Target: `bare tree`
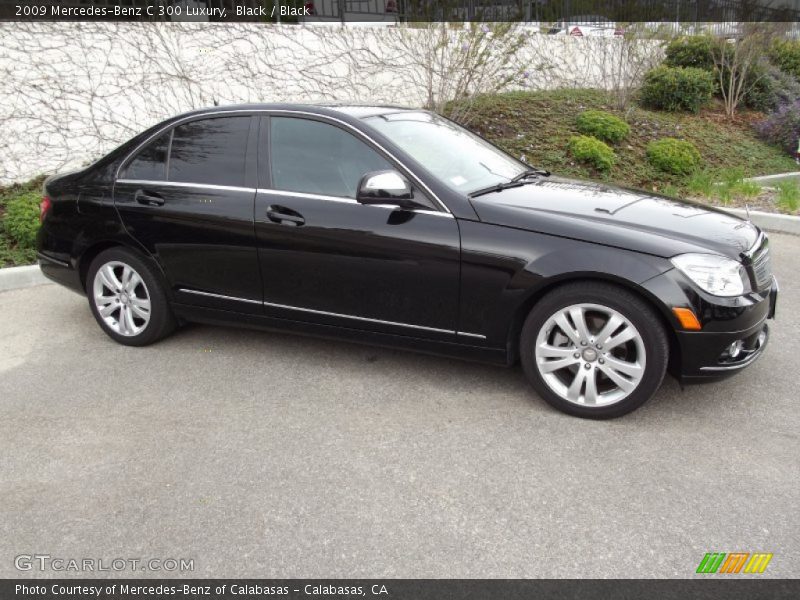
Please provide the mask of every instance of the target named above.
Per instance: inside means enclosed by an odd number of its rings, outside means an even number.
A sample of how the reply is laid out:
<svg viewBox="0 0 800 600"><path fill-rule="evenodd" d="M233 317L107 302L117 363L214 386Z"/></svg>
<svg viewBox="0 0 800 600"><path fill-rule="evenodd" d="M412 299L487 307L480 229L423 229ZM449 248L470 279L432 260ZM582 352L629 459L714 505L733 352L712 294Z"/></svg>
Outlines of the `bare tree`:
<svg viewBox="0 0 800 600"><path fill-rule="evenodd" d="M273 82L280 80L280 90L292 90L303 98L343 100L379 100L422 106L463 122L468 120L473 100L479 95L499 92L518 82L526 67L520 57L528 36L514 24L471 24L425 23L378 30L354 27L274 27L266 30L266 35L248 38L246 55L253 58L240 66L237 77L256 80L269 72ZM301 55L302 70L290 68ZM290 67L276 69L276 64Z"/></svg>
<svg viewBox="0 0 800 600"><path fill-rule="evenodd" d="M628 107L634 94L640 87L647 72L659 64L663 57L662 47L664 42L656 38L654 34L646 31L627 31L625 35L613 38L605 44L599 46L594 59L597 65L600 79L598 87L604 87L609 90L616 108L623 110Z"/></svg>
<svg viewBox="0 0 800 600"><path fill-rule="evenodd" d="M469 122L474 99L483 94L496 93L507 89L521 79L526 70L526 65L520 58L529 35L513 23L479 24L450 24L442 22L426 24L423 28L400 28L395 35L396 46L403 55L403 68L399 76L408 85L425 90L425 107L463 123Z"/></svg>
<svg viewBox="0 0 800 600"><path fill-rule="evenodd" d="M727 118L733 118L738 107L749 91L753 89L766 74L757 72L756 67L762 56L770 40L769 29L762 24L743 24L745 31L741 37L729 39L720 39L718 43L712 45L712 54L715 65L715 70Z"/></svg>
<svg viewBox="0 0 800 600"><path fill-rule="evenodd" d="M623 37L606 38L592 37L579 38L566 36L553 37L547 36L535 36L530 39L522 53L527 66L525 87L532 89L576 88L595 88L609 91L615 105L621 109L626 108L635 92L640 86L646 72L658 64L663 59L663 41L656 36L630 32Z"/></svg>

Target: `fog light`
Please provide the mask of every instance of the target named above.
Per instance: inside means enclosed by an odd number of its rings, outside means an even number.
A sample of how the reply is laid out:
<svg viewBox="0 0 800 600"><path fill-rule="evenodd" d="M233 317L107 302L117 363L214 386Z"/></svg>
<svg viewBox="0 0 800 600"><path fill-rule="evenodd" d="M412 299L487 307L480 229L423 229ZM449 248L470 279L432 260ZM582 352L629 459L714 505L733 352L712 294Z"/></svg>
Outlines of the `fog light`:
<svg viewBox="0 0 800 600"><path fill-rule="evenodd" d="M763 346L766 340L767 334L766 328L759 333L757 340L757 347L759 348Z"/></svg>
<svg viewBox="0 0 800 600"><path fill-rule="evenodd" d="M726 352L729 358L736 359L741 353L743 349L744 345L744 340L738 340L731 344L728 348Z"/></svg>

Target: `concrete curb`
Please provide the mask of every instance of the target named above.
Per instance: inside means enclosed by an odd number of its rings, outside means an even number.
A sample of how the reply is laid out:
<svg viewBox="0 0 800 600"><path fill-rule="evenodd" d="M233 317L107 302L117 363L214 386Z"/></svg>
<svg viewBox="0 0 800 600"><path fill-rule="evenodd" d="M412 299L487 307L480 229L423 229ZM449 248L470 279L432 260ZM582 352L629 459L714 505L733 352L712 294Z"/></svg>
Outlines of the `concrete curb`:
<svg viewBox="0 0 800 600"><path fill-rule="evenodd" d="M21 288L44 284L51 283L42 273L38 265L23 266L6 268L0 269L0 292Z"/></svg>
<svg viewBox="0 0 800 600"><path fill-rule="evenodd" d="M786 233L796 235L800 235L800 217L794 216L750 210L749 213L750 220L759 227L768 231L782 233ZM746 210L725 208L726 211L743 218L747 218L748 214Z"/></svg>
<svg viewBox="0 0 800 600"><path fill-rule="evenodd" d="M800 178L800 171L789 172L776 174L753 177L744 179L747 181L760 182L768 182L772 180L777 180L793 178Z"/></svg>

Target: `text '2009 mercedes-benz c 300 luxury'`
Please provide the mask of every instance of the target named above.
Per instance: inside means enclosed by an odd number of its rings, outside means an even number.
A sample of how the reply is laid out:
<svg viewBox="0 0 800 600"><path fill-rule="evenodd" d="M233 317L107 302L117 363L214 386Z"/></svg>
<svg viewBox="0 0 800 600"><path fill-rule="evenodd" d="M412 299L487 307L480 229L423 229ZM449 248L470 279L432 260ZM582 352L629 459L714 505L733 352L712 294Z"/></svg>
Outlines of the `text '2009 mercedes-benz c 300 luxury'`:
<svg viewBox="0 0 800 600"><path fill-rule="evenodd" d="M142 133L87 168L45 180L38 258L45 275L85 295L100 327L115 341L136 347L154 343L186 321L285 329L514 365L518 360L536 391L554 407L579 417L614 418L636 409L657 391L667 371L685 382L731 375L753 363L765 348L779 288L771 273L768 239L754 224L716 209L608 185L559 178L526 165L454 123L429 112L389 107L263 105L207 109L171 118Z"/></svg>

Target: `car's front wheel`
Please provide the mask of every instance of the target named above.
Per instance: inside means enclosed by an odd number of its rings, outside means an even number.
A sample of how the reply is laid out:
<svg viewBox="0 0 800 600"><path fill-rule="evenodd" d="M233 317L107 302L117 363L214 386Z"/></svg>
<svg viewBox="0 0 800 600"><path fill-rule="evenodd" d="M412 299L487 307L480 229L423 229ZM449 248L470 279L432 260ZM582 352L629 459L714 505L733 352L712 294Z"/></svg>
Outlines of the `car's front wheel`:
<svg viewBox="0 0 800 600"><path fill-rule="evenodd" d="M91 309L101 328L113 339L122 344L133 346L142 346L153 343L171 333L176 325L161 282L150 266L132 251L122 248L111 248L100 253L92 262L88 270L86 287Z"/></svg>
<svg viewBox="0 0 800 600"><path fill-rule="evenodd" d="M661 385L668 361L668 340L658 315L638 296L622 288L598 282L565 284L538 301L524 323L520 340L520 355L524 371L535 389L551 405L564 412L581 417L601 419L617 417L635 410L650 398Z"/></svg>

